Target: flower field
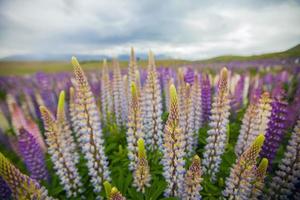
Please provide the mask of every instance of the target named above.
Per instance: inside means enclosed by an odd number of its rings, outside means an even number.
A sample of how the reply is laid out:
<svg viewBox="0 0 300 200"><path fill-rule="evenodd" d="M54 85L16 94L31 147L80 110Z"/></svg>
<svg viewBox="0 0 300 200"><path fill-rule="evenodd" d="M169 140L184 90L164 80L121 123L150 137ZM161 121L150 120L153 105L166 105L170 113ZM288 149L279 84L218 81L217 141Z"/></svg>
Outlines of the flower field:
<svg viewBox="0 0 300 200"><path fill-rule="evenodd" d="M117 59L108 62L104 60L102 66L97 70L86 70L75 57L70 58L74 72L45 73L39 72L22 76L0 76L0 199L107 199L112 200L135 199L180 199L187 200L210 199L232 199L236 200L257 199L300 199L300 76L299 63L289 60L264 59L263 61L243 61L245 62L184 64L180 66L156 66L154 53L149 51L147 67L140 67L132 48L128 67L120 67Z"/></svg>

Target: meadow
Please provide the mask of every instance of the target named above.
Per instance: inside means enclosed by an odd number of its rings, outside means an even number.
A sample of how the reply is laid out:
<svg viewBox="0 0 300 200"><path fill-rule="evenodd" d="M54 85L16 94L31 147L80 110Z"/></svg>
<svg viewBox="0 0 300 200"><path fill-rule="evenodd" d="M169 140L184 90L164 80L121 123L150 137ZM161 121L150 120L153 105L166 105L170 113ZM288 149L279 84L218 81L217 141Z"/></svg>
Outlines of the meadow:
<svg viewBox="0 0 300 200"><path fill-rule="evenodd" d="M100 61L80 62L73 56L70 62L1 62L0 67L0 199L108 199L112 200L127 199L182 199L186 200L211 199L300 199L300 79L299 50L299 46L284 52L248 57L225 56L203 61L167 60L156 61L153 52L149 52L148 60L137 61L132 48L129 62L115 59Z"/></svg>

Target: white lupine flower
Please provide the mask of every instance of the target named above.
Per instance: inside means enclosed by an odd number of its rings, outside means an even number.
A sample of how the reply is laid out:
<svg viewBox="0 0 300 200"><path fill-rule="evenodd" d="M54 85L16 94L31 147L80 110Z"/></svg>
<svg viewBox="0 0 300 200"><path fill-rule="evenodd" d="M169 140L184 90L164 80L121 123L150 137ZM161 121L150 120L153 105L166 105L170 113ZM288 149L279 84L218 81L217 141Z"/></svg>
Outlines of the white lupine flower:
<svg viewBox="0 0 300 200"><path fill-rule="evenodd" d="M91 178L95 192L98 193L101 191L104 180L110 180L107 158L104 153L104 149L102 132L101 127L100 116L96 105L95 100L85 76L76 58L72 57L72 62L74 69L76 83L75 87L78 101L76 108L77 115L81 125L79 129L80 143L84 156L87 161L88 173Z"/></svg>
<svg viewBox="0 0 300 200"><path fill-rule="evenodd" d="M221 72L220 77L217 96L215 96L214 101L212 105L211 115L209 124L211 128L208 132L207 144L205 148L203 163L203 169L204 173L209 175L213 181L216 179L215 174L219 171L219 167L221 160L221 156L225 150L225 145L227 138L227 127L229 120L228 121L229 115L229 108L230 110L228 95L228 72L226 68L223 68Z"/></svg>
<svg viewBox="0 0 300 200"><path fill-rule="evenodd" d="M150 50L149 55L148 73L146 83L143 90L142 101L143 125L143 131L146 135L146 142L148 147L153 150L156 149L162 150L162 144L163 132L162 130L163 126L161 117L162 113L162 109L161 90L159 82L158 76L155 65L154 56Z"/></svg>
<svg viewBox="0 0 300 200"><path fill-rule="evenodd" d="M66 191L68 197L75 196L82 191L82 184L80 180L80 176L76 167L79 161L79 156L76 150L76 146L73 138L71 130L66 118L64 110L64 92L61 92L59 99L56 120L51 113L46 107L42 106L40 108L41 113L44 123L45 129L46 141L48 145L48 151L51 156L51 159L54 164L54 168L60 179L61 183Z"/></svg>
<svg viewBox="0 0 300 200"><path fill-rule="evenodd" d="M270 193L264 197L267 199L290 199L294 195L293 192L295 189L295 184L298 183L300 176L300 118L295 127L286 149L286 151L279 166L277 171L275 171L275 175L272 180L270 186Z"/></svg>
<svg viewBox="0 0 300 200"><path fill-rule="evenodd" d="M109 73L107 67L107 62L105 59L103 62L103 67L101 77L101 101L102 113L102 117L105 123L108 119L113 113L113 104L112 87L110 82Z"/></svg>

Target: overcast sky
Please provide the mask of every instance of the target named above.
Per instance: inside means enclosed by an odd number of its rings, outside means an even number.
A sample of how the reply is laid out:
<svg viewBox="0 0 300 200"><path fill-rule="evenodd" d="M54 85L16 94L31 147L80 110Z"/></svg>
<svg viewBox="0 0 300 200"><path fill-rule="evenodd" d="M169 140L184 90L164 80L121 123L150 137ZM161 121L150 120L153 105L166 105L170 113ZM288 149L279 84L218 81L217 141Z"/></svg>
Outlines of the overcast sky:
<svg viewBox="0 0 300 200"><path fill-rule="evenodd" d="M108 0L0 0L0 58L16 54L54 54L58 53L67 54L105 54L115 56L129 52L130 46L134 46L137 52L143 53L151 49L156 53L169 55L175 58L201 59L224 54L256 54L273 51L281 51L300 43L300 1L292 1L263 0L249 1L239 0L235 1L165 0L151 0L147 1L141 0L122 0L118 1Z"/></svg>

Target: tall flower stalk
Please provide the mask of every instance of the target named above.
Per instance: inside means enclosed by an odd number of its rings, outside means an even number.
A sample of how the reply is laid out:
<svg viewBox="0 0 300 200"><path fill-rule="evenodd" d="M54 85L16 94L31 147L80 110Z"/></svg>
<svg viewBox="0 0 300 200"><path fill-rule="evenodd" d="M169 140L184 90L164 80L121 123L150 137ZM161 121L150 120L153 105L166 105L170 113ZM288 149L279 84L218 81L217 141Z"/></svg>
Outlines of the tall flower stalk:
<svg viewBox="0 0 300 200"><path fill-rule="evenodd" d="M200 184L202 180L201 176L202 174L201 170L201 166L200 157L197 155L196 154L193 158L192 163L189 168L185 175L184 192L182 199L187 200L200 200L201 198L200 192L202 188Z"/></svg>
<svg viewBox="0 0 300 200"><path fill-rule="evenodd" d="M185 170L184 167L185 163L184 158L185 154L184 150L185 146L185 137L179 125L179 121L178 100L177 94L175 86L171 83L170 90L170 97L169 114L167 122L164 131L164 146L163 157L162 162L164 171L163 174L165 178L168 185L165 191L165 196L169 197L170 196L180 197L183 193L183 187Z"/></svg>
<svg viewBox="0 0 300 200"><path fill-rule="evenodd" d="M295 184L299 183L300 173L300 118L295 127L291 137L286 148L286 151L278 168L275 172L276 175L273 178L270 185L269 194L264 197L267 199L289 199L289 197L293 195L293 192L296 188Z"/></svg>
<svg viewBox="0 0 300 200"><path fill-rule="evenodd" d="M151 175L150 172L150 167L149 167L146 155L146 152L144 144L144 140L141 138L140 138L137 143L138 143L138 159L137 164L134 171L134 180L133 184L137 189L138 191L145 192L145 188L150 186Z"/></svg>
<svg viewBox="0 0 300 200"><path fill-rule="evenodd" d="M163 147L162 145L163 135L163 126L161 117L162 113L162 107L161 90L157 72L156 69L154 57L153 53L150 50L148 58L148 73L146 83L143 90L144 91L143 96L142 102L143 122L143 129L146 136L146 142L150 149L153 150L158 149L162 151Z"/></svg>
<svg viewBox="0 0 300 200"><path fill-rule="evenodd" d="M202 75L201 82L201 92L202 106L203 118L203 122L208 122L211 114L211 86L208 74L204 75Z"/></svg>
<svg viewBox="0 0 300 200"><path fill-rule="evenodd" d="M26 199L38 199L49 200L53 199L53 198L47 196L47 191L44 187L40 186L38 182L35 180L22 173L12 164L10 162L1 152L0 154L0 176L10 188L12 196L15 199L25 200Z"/></svg>
<svg viewBox="0 0 300 200"><path fill-rule="evenodd" d="M286 127L287 111L287 102L283 100L283 97L280 93L280 96L278 96L272 101L271 106L272 108L270 118L266 132L265 137L266 135L266 141L262 149L261 153L261 157L266 157L269 161L271 165L276 155L278 149L282 141L285 131Z"/></svg>
<svg viewBox="0 0 300 200"><path fill-rule="evenodd" d="M47 180L48 176L48 174L45 163L44 153L39 145L36 140L34 136L25 129L21 128L19 131L18 142L18 149L24 160L27 168L30 173L31 178L32 178L38 181L43 180Z"/></svg>
<svg viewBox="0 0 300 200"><path fill-rule="evenodd" d="M257 159L261 150L261 148L265 139L265 138L262 134L257 137L249 148L238 158L236 163L232 167L230 172L230 176L226 179L226 187L224 191L223 192L224 197L228 199L237 199L246 200L250 198L253 181L255 181L255 174Z"/></svg>
<svg viewBox="0 0 300 200"><path fill-rule="evenodd" d="M208 132L207 144L205 147L204 157L203 164L203 169L204 173L210 176L211 180L216 180L216 174L219 170L219 166L221 162L221 156L224 152L227 139L227 128L229 121L229 114L230 105L229 107L228 88L228 72L226 68L223 68L221 72L220 77L218 88L218 93L216 97L215 95L214 101L212 105L211 115L209 124L211 128Z"/></svg>
<svg viewBox="0 0 300 200"><path fill-rule="evenodd" d="M65 94L63 91L60 93L59 100L57 110L56 119L53 115L46 107L42 106L41 105L40 110L43 120L45 129L46 141L48 145L48 152L51 156L51 160L54 164L54 168L58 177L59 175L61 185L63 186L66 192L68 197L75 197L79 195L82 191L82 185L80 176L76 167L76 165L79 161L79 156L76 151L76 147L73 138L71 134L71 130L66 118L64 109L65 99Z"/></svg>
<svg viewBox="0 0 300 200"><path fill-rule="evenodd" d="M137 90L136 84L133 81L131 84L131 102L128 119L127 141L128 147L128 156L130 161L129 165L129 169L132 170L136 169L136 165L138 162L138 148L137 143L139 138L144 138L144 134L142 131L142 120L141 116L140 99L140 91Z"/></svg>
<svg viewBox="0 0 300 200"><path fill-rule="evenodd" d="M112 89L110 81L109 73L107 68L108 68L106 59L104 59L103 62L102 74L101 79L101 100L102 114L102 118L104 122L106 122L111 119L108 118L113 114L113 102L112 93Z"/></svg>
<svg viewBox="0 0 300 200"><path fill-rule="evenodd" d="M82 151L87 162L88 172L91 179L92 184L94 188L94 192L98 193L101 191L104 180L110 180L110 173L108 167L108 163L107 158L104 151L104 143L101 126L100 117L97 106L86 77L76 58L72 57L72 62L74 69L76 84L75 88L78 102L76 107L78 118L79 130L78 130L80 137L80 144L82 147Z"/></svg>
<svg viewBox="0 0 300 200"><path fill-rule="evenodd" d="M115 59L114 58L112 62L113 68L113 80L112 84L113 88L114 111L116 119L116 122L118 126L125 125L127 120L127 115L128 111L127 104L127 96L126 91L124 86L122 77L118 61Z"/></svg>
<svg viewBox="0 0 300 200"><path fill-rule="evenodd" d="M252 134L256 132L257 132L258 125L257 123L258 109L256 105L254 104L250 104L247 109L242 121L242 125L240 130L240 134L239 134L237 143L235 147L235 153L238 157L248 148L251 143L255 138L256 137Z"/></svg>

